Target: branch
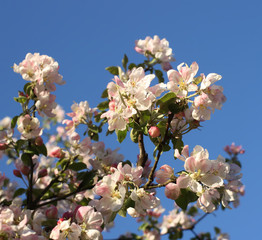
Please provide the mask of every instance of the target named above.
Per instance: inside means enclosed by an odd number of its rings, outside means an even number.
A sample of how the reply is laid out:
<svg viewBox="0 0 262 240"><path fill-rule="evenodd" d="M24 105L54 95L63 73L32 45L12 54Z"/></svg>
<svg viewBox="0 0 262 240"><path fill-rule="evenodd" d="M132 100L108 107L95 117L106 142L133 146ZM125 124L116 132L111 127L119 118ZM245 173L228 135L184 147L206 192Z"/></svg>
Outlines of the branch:
<svg viewBox="0 0 262 240"><path fill-rule="evenodd" d="M137 166L141 166L144 167L146 162L148 158L148 155L145 150L143 138L143 132L140 132L138 136L138 143L140 151L139 158L137 164Z"/></svg>
<svg viewBox="0 0 262 240"><path fill-rule="evenodd" d="M34 204L37 205L37 204L44 195L44 194L48 192L48 191L53 185L53 184L57 182L60 177L61 174L65 172L66 169L67 171L67 166L68 168L70 161L71 163L71 159L69 159L64 169L59 173L57 177L50 182L50 183L40 194L34 201Z"/></svg>
<svg viewBox="0 0 262 240"><path fill-rule="evenodd" d="M36 205L34 209L40 208L41 207L52 203L60 200L65 200L66 198L76 194L83 191L88 190L93 188L93 185L85 188L77 189L74 191L70 193L60 196L56 197L56 198L45 202L40 204Z"/></svg>
<svg viewBox="0 0 262 240"><path fill-rule="evenodd" d="M168 132L170 125L171 122L174 116L174 113L170 113L172 114L169 114L164 138L162 141L159 145L158 149L158 153L152 169L149 175L147 183L145 185L145 189L147 189L149 185L153 182L154 177L154 173L157 167L158 163L159 160L162 153L163 147L163 146L167 140L168 138Z"/></svg>

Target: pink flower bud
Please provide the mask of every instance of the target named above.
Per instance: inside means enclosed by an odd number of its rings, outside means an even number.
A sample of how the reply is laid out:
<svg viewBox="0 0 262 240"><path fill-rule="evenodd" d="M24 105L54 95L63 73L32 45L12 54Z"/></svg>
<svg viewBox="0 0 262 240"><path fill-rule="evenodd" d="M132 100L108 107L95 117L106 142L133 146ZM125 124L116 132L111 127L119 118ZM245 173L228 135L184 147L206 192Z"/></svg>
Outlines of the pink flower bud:
<svg viewBox="0 0 262 240"><path fill-rule="evenodd" d="M165 193L166 197L170 199L175 200L179 197L180 193L180 189L178 185L174 183L170 183L166 185L165 189Z"/></svg>
<svg viewBox="0 0 262 240"><path fill-rule="evenodd" d="M46 217L49 219L53 219L57 218L58 212L57 208L56 207L52 205L52 206L47 209L45 213Z"/></svg>
<svg viewBox="0 0 262 240"><path fill-rule="evenodd" d="M8 145L4 143L0 143L0 150L4 150L8 148Z"/></svg>
<svg viewBox="0 0 262 240"><path fill-rule="evenodd" d="M64 213L62 217L65 221L65 219L71 219L69 218L73 219L73 213L68 211Z"/></svg>
<svg viewBox="0 0 262 240"><path fill-rule="evenodd" d="M51 152L49 155L51 157L62 158L64 155L63 151L58 147L55 147Z"/></svg>
<svg viewBox="0 0 262 240"><path fill-rule="evenodd" d="M47 173L47 169L41 169L38 174L38 178L41 178L47 176L48 172Z"/></svg>
<svg viewBox="0 0 262 240"><path fill-rule="evenodd" d="M21 169L20 169L23 175L28 176L29 172L30 172L30 168L26 166L22 166Z"/></svg>
<svg viewBox="0 0 262 240"><path fill-rule="evenodd" d="M154 126L150 127L149 131L148 131L150 135L152 138L156 138L156 137L160 136L160 131L158 127Z"/></svg>
<svg viewBox="0 0 262 240"><path fill-rule="evenodd" d="M37 138L36 136L35 143L37 146L42 146L43 145L43 141L42 137L38 136Z"/></svg>
<svg viewBox="0 0 262 240"><path fill-rule="evenodd" d="M14 170L13 171L14 176L19 177L17 178L22 178L22 175L20 171L16 169Z"/></svg>

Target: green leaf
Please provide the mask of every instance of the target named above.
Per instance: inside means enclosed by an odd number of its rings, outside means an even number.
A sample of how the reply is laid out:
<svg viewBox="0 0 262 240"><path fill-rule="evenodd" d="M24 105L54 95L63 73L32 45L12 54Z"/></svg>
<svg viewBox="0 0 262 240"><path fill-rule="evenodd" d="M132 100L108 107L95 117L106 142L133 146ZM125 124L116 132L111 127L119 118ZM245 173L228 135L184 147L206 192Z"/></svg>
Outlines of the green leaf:
<svg viewBox="0 0 262 240"><path fill-rule="evenodd" d="M21 157L22 162L27 166L30 166L32 162L32 155L28 153L23 153Z"/></svg>
<svg viewBox="0 0 262 240"><path fill-rule="evenodd" d="M164 144L162 150L165 152L169 151L171 148L169 145L165 144L165 146Z"/></svg>
<svg viewBox="0 0 262 240"><path fill-rule="evenodd" d="M124 203L122 207L118 212L119 215L123 217L126 217L127 209L130 207L134 208L135 206L135 202L129 197Z"/></svg>
<svg viewBox="0 0 262 240"><path fill-rule="evenodd" d="M89 124L91 125L88 125L89 130L93 132L94 133L99 133L99 127L93 124Z"/></svg>
<svg viewBox="0 0 262 240"><path fill-rule="evenodd" d="M39 146L36 146L36 148L39 154L41 154L45 156L47 156L47 149L45 145L46 144L43 144Z"/></svg>
<svg viewBox="0 0 262 240"><path fill-rule="evenodd" d="M142 113L141 111L142 119L143 124L144 123L148 123L149 122L151 118L151 114L150 111L143 111Z"/></svg>
<svg viewBox="0 0 262 240"><path fill-rule="evenodd" d="M165 103L171 100L171 99L175 99L176 98L176 94L173 92L169 92L167 93L157 101L157 105Z"/></svg>
<svg viewBox="0 0 262 240"><path fill-rule="evenodd" d="M214 227L214 230L217 235L221 233L221 231L218 227Z"/></svg>
<svg viewBox="0 0 262 240"><path fill-rule="evenodd" d="M110 72L110 73L114 75L118 75L119 74L118 67L112 66L108 67L105 69Z"/></svg>
<svg viewBox="0 0 262 240"><path fill-rule="evenodd" d="M102 111L108 109L109 107L109 100L102 102L97 105L97 108Z"/></svg>
<svg viewBox="0 0 262 240"><path fill-rule="evenodd" d="M41 225L47 227L53 227L57 225L57 219L49 219L45 221L43 221L42 220Z"/></svg>
<svg viewBox="0 0 262 240"><path fill-rule="evenodd" d="M124 58L122 60L122 64L124 69L126 70L127 69L128 57L127 58L126 54L124 54Z"/></svg>
<svg viewBox="0 0 262 240"><path fill-rule="evenodd" d="M76 162L71 164L67 167L70 169L74 170L75 171L79 171L85 169L87 169L87 167L85 163L81 162Z"/></svg>
<svg viewBox="0 0 262 240"><path fill-rule="evenodd" d="M14 99L17 103L18 102L22 104L26 102L27 100L27 98L23 96L19 96L21 97L14 97Z"/></svg>
<svg viewBox="0 0 262 240"><path fill-rule="evenodd" d="M88 131L88 135L92 140L97 141L99 140L99 138L98 134L90 130Z"/></svg>
<svg viewBox="0 0 262 240"><path fill-rule="evenodd" d="M26 189L22 188L20 188L16 190L13 196L13 198L14 198L23 194L26 192Z"/></svg>
<svg viewBox="0 0 262 240"><path fill-rule="evenodd" d="M17 121L19 116L15 116L15 118L14 116L11 122L11 127L12 129L15 128Z"/></svg>
<svg viewBox="0 0 262 240"><path fill-rule="evenodd" d="M164 81L164 79L163 74L161 70L155 70L155 75L157 76L159 83L165 82Z"/></svg>
<svg viewBox="0 0 262 240"><path fill-rule="evenodd" d="M79 190L80 188L80 190L84 188L87 189L87 188L90 189L93 187L94 182L94 178L96 175L96 171L91 171L93 170L85 172L82 176L82 181L78 187Z"/></svg>
<svg viewBox="0 0 262 240"><path fill-rule="evenodd" d="M181 155L181 152L184 146L184 144L182 140L182 138L172 138L171 140L173 144L173 148L174 150L177 149Z"/></svg>
<svg viewBox="0 0 262 240"><path fill-rule="evenodd" d="M150 228L150 223L146 222L144 222L138 229L142 231L145 231L149 226Z"/></svg>
<svg viewBox="0 0 262 240"><path fill-rule="evenodd" d="M127 134L127 130L122 131L120 130L116 130L117 139L119 143L123 142L124 138L125 139Z"/></svg>
<svg viewBox="0 0 262 240"><path fill-rule="evenodd" d="M25 140L19 139L21 140L17 140L16 143L16 144L15 148L18 154L19 154L19 152L25 143L27 143L27 141Z"/></svg>
<svg viewBox="0 0 262 240"><path fill-rule="evenodd" d="M109 90L105 89L102 94L101 97L102 98L108 98L108 91Z"/></svg>
<svg viewBox="0 0 262 240"><path fill-rule="evenodd" d="M193 206L192 207L191 206L187 212L187 214L191 216L195 216L198 212L198 211L197 207Z"/></svg>
<svg viewBox="0 0 262 240"><path fill-rule="evenodd" d="M135 143L139 142L138 141L138 131L134 130L136 129L131 129L130 134L130 139Z"/></svg>
<svg viewBox="0 0 262 240"><path fill-rule="evenodd" d="M137 67L136 64L132 63L130 63L128 67L129 70L133 70L132 69Z"/></svg>
<svg viewBox="0 0 262 240"><path fill-rule="evenodd" d="M180 195L175 201L178 206L185 211L186 210L189 203L191 202L195 202L198 198L198 196L193 192L187 189L180 189Z"/></svg>
<svg viewBox="0 0 262 240"><path fill-rule="evenodd" d="M32 83L30 82L25 84L23 90L24 88L24 92L29 95L30 95L30 92L32 88L31 85L32 87Z"/></svg>

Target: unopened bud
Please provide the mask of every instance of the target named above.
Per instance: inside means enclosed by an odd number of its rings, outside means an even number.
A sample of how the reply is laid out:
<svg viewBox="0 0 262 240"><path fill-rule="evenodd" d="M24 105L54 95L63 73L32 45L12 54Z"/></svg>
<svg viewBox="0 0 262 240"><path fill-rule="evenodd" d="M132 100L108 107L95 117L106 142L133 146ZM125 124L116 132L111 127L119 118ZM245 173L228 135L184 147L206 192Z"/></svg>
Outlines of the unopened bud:
<svg viewBox="0 0 262 240"><path fill-rule="evenodd" d="M166 185L165 189L165 193L166 197L170 199L175 200L179 197L180 193L180 189L178 185L174 183L170 183Z"/></svg>
<svg viewBox="0 0 262 240"><path fill-rule="evenodd" d="M160 131L158 127L154 126L150 127L149 131L148 131L150 135L152 138L156 138L156 137L160 136Z"/></svg>
<svg viewBox="0 0 262 240"><path fill-rule="evenodd" d="M14 176L19 177L17 178L22 178L22 175L20 171L16 169L14 170L13 171Z"/></svg>
<svg viewBox="0 0 262 240"><path fill-rule="evenodd" d="M48 155L51 157L62 158L64 155L64 153L59 147L55 147L53 151L50 151L52 152Z"/></svg>
<svg viewBox="0 0 262 240"><path fill-rule="evenodd" d="M53 219L57 218L58 212L57 208L54 206L49 207L46 211L45 214L48 219Z"/></svg>
<svg viewBox="0 0 262 240"><path fill-rule="evenodd" d="M26 166L23 166L21 169L22 174L26 176L28 176L30 171L30 168Z"/></svg>
<svg viewBox="0 0 262 240"><path fill-rule="evenodd" d="M8 148L8 145L5 143L0 143L0 150L4 150Z"/></svg>
<svg viewBox="0 0 262 240"><path fill-rule="evenodd" d="M43 169L41 170L40 170L38 174L38 178L41 178L47 176L48 172L47 173L47 169Z"/></svg>
<svg viewBox="0 0 262 240"><path fill-rule="evenodd" d="M35 143L37 146L42 146L43 145L43 141L42 137L38 136L37 138L36 136Z"/></svg>

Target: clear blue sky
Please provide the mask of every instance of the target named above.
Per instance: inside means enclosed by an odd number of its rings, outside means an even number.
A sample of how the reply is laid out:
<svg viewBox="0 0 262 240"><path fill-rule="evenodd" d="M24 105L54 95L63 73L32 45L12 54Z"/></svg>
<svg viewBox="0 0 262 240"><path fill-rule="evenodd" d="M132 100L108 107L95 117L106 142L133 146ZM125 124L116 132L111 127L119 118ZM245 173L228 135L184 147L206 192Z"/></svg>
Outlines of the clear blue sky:
<svg viewBox="0 0 262 240"><path fill-rule="evenodd" d="M210 227L211 220L225 232L229 232L232 240L245 239L262 239L261 227L261 171L262 167L261 150L261 122L262 114L260 109L262 56L262 32L261 28L262 20L261 10L262 4L260 0L240 1L233 1L223 0L217 1L207 0L191 1L187 0L181 1L175 0L91 1L84 0L74 1L61 0L31 1L0 1L0 53L1 93L0 97L1 119L7 115L14 116L20 108L12 99L25 83L10 67L15 63L20 63L28 52L38 52L49 55L56 59L60 65L60 72L68 84L57 88L57 102L63 106L66 111L70 111L70 107L74 101L88 100L91 106L98 104L100 95L112 77L103 69L111 65L120 65L124 52L135 62L143 59L133 51L135 40L149 36L157 35L168 40L175 54L176 62L172 65L176 67L181 62L191 63L196 60L200 67L200 72L206 73L215 72L221 74L224 78L218 83L223 86L227 101L221 111L216 111L211 120L203 124L202 130L194 132L187 136L185 143L189 144L192 149L195 145L199 144L208 149L213 159L223 152L223 146L232 142L243 145L247 152L242 158L244 175L243 180L246 186L246 196L242 198L240 206L236 209L220 213L215 217L211 216L199 226L199 231ZM122 151L128 159L135 159L136 149L132 144L132 150L129 154L129 144L124 141ZM116 228L107 238L117 237L119 233L125 232L130 227L121 219L121 228ZM117 142L111 141L106 145L111 148L118 146ZM172 157L165 157L162 162L173 161ZM0 166L5 170L3 160ZM172 202L168 201L167 205L172 206Z"/></svg>

